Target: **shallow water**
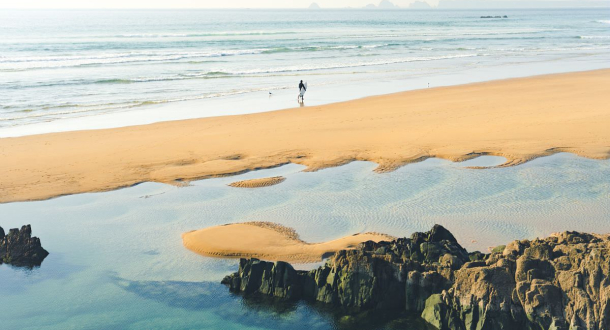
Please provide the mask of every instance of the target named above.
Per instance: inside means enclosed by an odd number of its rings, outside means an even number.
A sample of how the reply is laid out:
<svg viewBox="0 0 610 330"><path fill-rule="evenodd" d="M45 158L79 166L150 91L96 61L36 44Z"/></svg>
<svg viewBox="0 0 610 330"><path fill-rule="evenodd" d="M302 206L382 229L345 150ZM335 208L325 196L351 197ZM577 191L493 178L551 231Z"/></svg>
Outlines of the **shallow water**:
<svg viewBox="0 0 610 330"><path fill-rule="evenodd" d="M514 167L476 170L467 166L492 166L504 162L501 157L483 157L460 164L434 158L403 167L394 172L379 174L372 171L377 164L360 162L314 172L301 172L302 166L292 165L235 176L194 182L188 187L178 187L155 183L147 183L116 191L68 196L45 201L0 204L1 226L6 229L29 223L50 254L39 269L27 270L0 265L0 304L3 310L2 328L11 329L277 329L334 329L338 325L332 318L307 305L273 306L251 304L231 295L218 283L224 275L237 270L237 261L201 257L182 248L180 234L186 231L225 223L257 220L277 222L295 228L305 241L319 242L364 231L378 231L400 236L427 230L436 222L446 226L468 250L482 249L506 243L513 239L533 238L564 230L577 230L601 233L610 231L610 160L590 160L567 154L557 154ZM226 185L235 181L283 174L288 179L279 185L255 189L232 188Z"/></svg>

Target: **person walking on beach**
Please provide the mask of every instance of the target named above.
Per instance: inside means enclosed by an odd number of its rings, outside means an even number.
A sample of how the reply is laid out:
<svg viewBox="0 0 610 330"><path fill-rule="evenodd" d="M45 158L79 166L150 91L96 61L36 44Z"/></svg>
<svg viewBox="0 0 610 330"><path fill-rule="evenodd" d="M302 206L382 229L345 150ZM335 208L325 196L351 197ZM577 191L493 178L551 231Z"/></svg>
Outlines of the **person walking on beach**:
<svg viewBox="0 0 610 330"><path fill-rule="evenodd" d="M297 99L299 100L300 97L300 101L303 102L304 100L304 95L307 89L307 84L302 82L304 81L302 79L299 84L299 95Z"/></svg>

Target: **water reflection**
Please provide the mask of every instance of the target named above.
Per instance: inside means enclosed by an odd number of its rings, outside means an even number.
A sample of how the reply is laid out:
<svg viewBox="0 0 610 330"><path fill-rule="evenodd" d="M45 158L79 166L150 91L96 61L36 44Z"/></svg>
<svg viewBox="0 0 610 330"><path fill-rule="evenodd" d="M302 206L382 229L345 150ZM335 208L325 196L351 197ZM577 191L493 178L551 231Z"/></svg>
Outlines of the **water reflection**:
<svg viewBox="0 0 610 330"><path fill-rule="evenodd" d="M157 281L136 281L113 277L114 283L126 291L135 294L144 299L152 300L172 307L185 309L193 311L204 310L210 311L219 316L247 326L259 326L269 329L285 329L289 327L293 329L333 329L344 330L367 329L403 329L424 330L433 329L417 316L395 311L377 310L358 312L335 308L319 303L309 303L290 301L284 301L267 296L253 295L245 297L240 295L231 294L226 287L220 284L211 282Z"/></svg>
<svg viewBox="0 0 610 330"><path fill-rule="evenodd" d="M45 261L41 266L29 267L19 267L6 264L0 265L0 296L21 294L34 284L49 280L59 280L66 279L75 274L85 269L83 265L76 265L69 262L64 254L52 253L47 257Z"/></svg>
<svg viewBox="0 0 610 330"><path fill-rule="evenodd" d="M171 307L186 309L192 311L205 311L210 312L224 319L247 326L257 326L269 329L284 329L288 327L293 328L298 324L296 328L305 329L329 329L329 324L320 316L316 316L314 312L295 302L282 302L267 298L260 298L242 299L242 297L230 294L227 288L219 283L207 282L163 281L135 281L114 277L114 283L125 290L142 298L159 302Z"/></svg>

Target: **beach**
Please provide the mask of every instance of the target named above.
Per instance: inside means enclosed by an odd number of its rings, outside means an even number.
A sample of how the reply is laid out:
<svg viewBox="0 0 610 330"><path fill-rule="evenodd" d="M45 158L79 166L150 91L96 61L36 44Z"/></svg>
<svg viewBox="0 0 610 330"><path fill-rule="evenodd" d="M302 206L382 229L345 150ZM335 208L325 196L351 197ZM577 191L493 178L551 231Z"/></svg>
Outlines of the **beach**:
<svg viewBox="0 0 610 330"><path fill-rule="evenodd" d="M37 200L72 194L113 190L145 182L180 184L193 180L230 175L292 163L306 165L308 172L345 164L356 160L376 162L378 172L392 171L401 166L433 157L461 161L484 155L497 155L508 159L502 166L516 165L535 158L561 152L570 152L586 158L608 159L610 151L610 113L606 110L609 99L610 69L585 72L539 76L412 91L320 106L290 109L263 113L166 122L147 125L101 130L77 131L0 139L0 172L8 174L0 177L0 202Z"/></svg>
<svg viewBox="0 0 610 330"><path fill-rule="evenodd" d="M610 292L609 274L610 190L610 24L604 2L597 8L564 8L557 2L545 8L500 8L506 3L475 9L444 9L445 2L424 10L413 10L425 2L371 1L370 8L340 8L337 1L316 1L321 8L262 8L265 1L227 0L222 6L241 1L248 9L180 8L177 1L138 2L147 9L131 8L132 0L119 3L129 9L108 8L114 1L73 2L86 8L62 9L69 0L35 0L0 10L0 284L0 305L3 309L2 329L212 329L303 330L492 328L513 329L605 328ZM308 83L303 102L296 101L299 81ZM12 9L37 2L50 9ZM209 2L192 2L191 6L217 6ZM152 9L161 2L167 2L167 9ZM297 7L299 0L277 4Z"/></svg>
<svg viewBox="0 0 610 330"><path fill-rule="evenodd" d="M304 103L311 106L409 90L546 74L572 72L606 68L610 58L607 14L593 9L567 10L511 10L509 19L499 20L482 19L476 13L465 11L333 11L267 10L256 13L244 10L120 11L78 10L52 11L1 11L0 15L3 50L0 60L0 87L3 97L0 103L0 138L64 131L120 127L167 121L278 110L296 106L296 87L302 78L310 84Z"/></svg>

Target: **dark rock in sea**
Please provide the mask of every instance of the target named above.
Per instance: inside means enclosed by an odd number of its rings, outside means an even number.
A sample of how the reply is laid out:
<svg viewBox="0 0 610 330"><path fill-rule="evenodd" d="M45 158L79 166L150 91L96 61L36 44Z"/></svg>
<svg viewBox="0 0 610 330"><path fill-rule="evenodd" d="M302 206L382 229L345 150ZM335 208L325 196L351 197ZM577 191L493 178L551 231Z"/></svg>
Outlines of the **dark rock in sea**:
<svg viewBox="0 0 610 330"><path fill-rule="evenodd" d="M36 237L31 237L31 225L24 225L20 230L16 228L10 229L7 235L0 226L0 264L4 263L22 267L30 267L39 266L49 253L41 247L40 239Z"/></svg>
<svg viewBox="0 0 610 330"><path fill-rule="evenodd" d="M479 252L469 253L459 245L451 233L441 226L437 225L428 233L415 233L409 238L401 238L391 242L364 242L357 249L340 251L330 258L324 266L310 271L298 271L285 262L266 262L255 259L241 259L238 272L228 276L222 281L231 291L249 296L268 296L291 301L301 300L324 303L346 311L397 310L420 315L428 324L439 329L464 330L505 329L603 330L610 328L610 239L606 236L567 232L543 239L514 241L487 254Z"/></svg>

